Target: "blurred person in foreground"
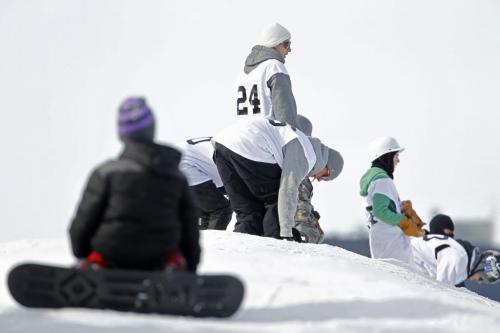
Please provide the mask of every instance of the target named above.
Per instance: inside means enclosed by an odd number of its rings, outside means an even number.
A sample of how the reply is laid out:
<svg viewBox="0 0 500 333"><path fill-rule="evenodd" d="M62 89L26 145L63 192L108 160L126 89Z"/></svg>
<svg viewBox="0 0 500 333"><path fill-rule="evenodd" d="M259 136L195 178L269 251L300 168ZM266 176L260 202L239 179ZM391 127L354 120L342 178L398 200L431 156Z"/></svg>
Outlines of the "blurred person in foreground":
<svg viewBox="0 0 500 333"><path fill-rule="evenodd" d="M93 268L113 268L147 270L175 269L195 272L200 259L199 233L197 223L198 214L190 193L186 179L178 167L181 156L180 152L170 147L154 143L155 119L152 111L143 97L129 97L119 106L118 121L118 133L124 147L118 158L109 160L99 165L92 171L70 227L69 232L73 254L80 260L82 269Z"/></svg>

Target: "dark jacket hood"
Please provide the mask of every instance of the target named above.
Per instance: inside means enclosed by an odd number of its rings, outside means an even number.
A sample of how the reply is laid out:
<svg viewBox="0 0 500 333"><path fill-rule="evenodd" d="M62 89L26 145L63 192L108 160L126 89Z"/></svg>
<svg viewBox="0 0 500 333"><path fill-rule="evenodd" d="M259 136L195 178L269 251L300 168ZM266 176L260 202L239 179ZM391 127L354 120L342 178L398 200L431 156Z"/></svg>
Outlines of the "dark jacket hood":
<svg viewBox="0 0 500 333"><path fill-rule="evenodd" d="M178 167L181 157L181 153L177 150L171 147L149 142L127 141L125 143L125 147L120 157L133 160L154 173L164 175L178 172Z"/></svg>
<svg viewBox="0 0 500 333"><path fill-rule="evenodd" d="M259 45L257 45L252 48L251 53L247 57L245 63L244 72L247 74L251 72L256 66L265 61L271 59L275 59L285 64L285 59L276 51L274 49Z"/></svg>

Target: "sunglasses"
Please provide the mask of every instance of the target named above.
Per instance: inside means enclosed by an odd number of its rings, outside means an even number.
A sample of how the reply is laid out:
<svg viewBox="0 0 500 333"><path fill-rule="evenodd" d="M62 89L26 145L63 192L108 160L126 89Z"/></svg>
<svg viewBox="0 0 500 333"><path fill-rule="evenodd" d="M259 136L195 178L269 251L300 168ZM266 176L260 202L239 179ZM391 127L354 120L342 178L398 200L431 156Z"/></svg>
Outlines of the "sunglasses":
<svg viewBox="0 0 500 333"><path fill-rule="evenodd" d="M290 40L286 40L288 41L285 41L282 43L284 47L288 49L288 47L289 49L291 45L291 41Z"/></svg>

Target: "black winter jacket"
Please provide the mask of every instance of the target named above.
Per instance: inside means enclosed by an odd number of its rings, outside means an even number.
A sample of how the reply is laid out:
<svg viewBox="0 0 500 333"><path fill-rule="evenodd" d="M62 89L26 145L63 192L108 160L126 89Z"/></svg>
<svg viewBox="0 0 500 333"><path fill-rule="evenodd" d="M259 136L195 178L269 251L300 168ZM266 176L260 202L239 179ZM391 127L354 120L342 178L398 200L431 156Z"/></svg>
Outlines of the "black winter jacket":
<svg viewBox="0 0 500 333"><path fill-rule="evenodd" d="M69 230L73 252L77 258L84 258L94 251L100 252L112 267L138 269L157 269L166 259L167 251L180 251L186 259L188 271L195 271L200 259L199 235L197 219L198 215L185 178L178 168L181 155L176 149L151 143L127 142L123 154L116 160L109 161L99 166L92 172L78 208Z"/></svg>

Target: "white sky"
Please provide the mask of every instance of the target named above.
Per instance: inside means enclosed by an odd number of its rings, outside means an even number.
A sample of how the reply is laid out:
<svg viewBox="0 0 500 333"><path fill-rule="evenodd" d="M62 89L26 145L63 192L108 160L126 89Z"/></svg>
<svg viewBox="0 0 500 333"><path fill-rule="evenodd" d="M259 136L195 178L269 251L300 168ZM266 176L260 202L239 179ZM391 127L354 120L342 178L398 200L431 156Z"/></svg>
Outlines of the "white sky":
<svg viewBox="0 0 500 333"><path fill-rule="evenodd" d="M251 47L258 39L262 28L277 20L292 32L292 52L286 60L299 110L314 123L313 134L344 154L345 171L337 181L316 185L314 203L322 216L322 225L327 231L343 233L363 226L364 204L358 193L358 180L369 165L366 150L369 141L380 135L393 135L406 148L394 177L402 199L412 199L418 212L427 220L435 206L453 217L494 217L500 224L499 185L500 156L498 135L500 116L500 0L336 1L203 1L43 0L21 1L3 0L0 5L0 92L2 127L0 134L1 167L0 198L2 213L0 240L64 235L90 168L103 160L116 155L120 148L115 132L116 109L121 100L131 94L144 94L157 113L159 141L177 142L187 138L210 135L234 120L235 92L234 81Z"/></svg>

